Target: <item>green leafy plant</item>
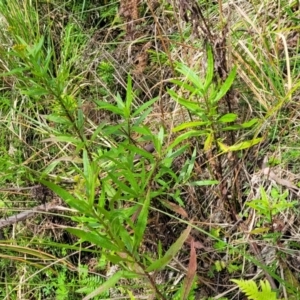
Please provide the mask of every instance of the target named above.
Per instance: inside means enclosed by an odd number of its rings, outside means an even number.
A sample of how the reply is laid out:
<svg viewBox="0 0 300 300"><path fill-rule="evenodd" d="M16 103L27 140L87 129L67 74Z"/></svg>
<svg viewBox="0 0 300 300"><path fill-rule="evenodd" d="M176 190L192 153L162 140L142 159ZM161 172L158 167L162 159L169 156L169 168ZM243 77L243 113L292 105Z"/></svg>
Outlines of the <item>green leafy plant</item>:
<svg viewBox="0 0 300 300"><path fill-rule="evenodd" d="M283 192L285 193L280 194L276 188L272 188L271 192L271 196L269 197L263 187L261 185L260 189L260 193L261 197L260 199L253 200L247 203L248 206L256 210L259 214L259 215L263 216L266 221L270 224L273 222L274 217L280 213L281 212L290 208L292 208L296 205L295 201L291 202L287 201L288 191Z"/></svg>
<svg viewBox="0 0 300 300"><path fill-rule="evenodd" d="M200 120L193 121L184 123L174 128L173 131L178 132L187 129L193 129L177 137L171 146L176 145L188 138L195 136L205 136L204 150L209 151L214 144L220 151L220 153L227 153L231 151L237 151L246 149L260 142L261 138L257 138L233 145L225 145L221 140L220 133L224 131L234 131L253 127L258 121L256 118L241 124L232 124L237 120L238 116L234 113L220 114L219 109L219 102L226 94L230 89L236 75L236 69L234 67L223 84L215 84L213 81L213 75L214 63L211 49L208 46L207 55L207 73L204 81L192 70L185 65L179 64L177 70L184 75L188 82L182 82L178 80L171 80L181 88L183 92L188 92L189 96L187 100L179 94L172 90L168 90L173 99L183 106L192 114Z"/></svg>
<svg viewBox="0 0 300 300"><path fill-rule="evenodd" d="M214 61L213 52L210 46L207 46L207 66L205 80L198 76L196 72L182 63L178 63L176 70L184 76L184 80L171 80L171 82L178 86L178 90L169 89L168 92L174 100L187 109L191 120L183 123L172 129L174 133L185 131L177 136L169 148L173 148L175 146L193 138L199 139L203 145L203 151L206 153L210 167L209 169L212 177L208 180L198 181L191 182L191 185L201 186L218 184L220 199L229 206L233 215L237 204L236 199L223 191L227 189L224 179L224 169L222 165L222 158L226 155L233 155L232 171L236 166L236 155L231 153L248 149L261 142L262 139L255 137L249 140L245 140L240 142L236 142L233 133L251 129L259 124L258 119L254 119L238 124L238 115L230 109L224 112L224 107L222 110L221 100L225 98L230 94L233 83L236 76L236 67L233 67L224 81L219 78L215 78L214 71L215 66ZM232 195L235 195L238 187L237 181L232 186ZM228 141L226 144L224 140Z"/></svg>
<svg viewBox="0 0 300 300"><path fill-rule="evenodd" d="M76 221L83 224L83 228L68 228L69 232L77 236L83 241L88 241L103 249L102 253L110 263L121 265L121 270L117 272L98 288L88 295L86 300L110 289L121 279L138 279L142 275L150 284L153 290L161 299L165 299L150 276L150 272L164 269L180 249L190 233L191 227L187 228L165 254L158 259L144 259L140 249L147 224L150 206L153 198L164 194L170 187L164 182L163 178L166 172L170 175L171 171L163 167L165 162L160 163L156 161L151 153L135 145L130 138L134 131L141 135L141 141L145 140L152 142L158 155L162 155L162 145L164 137L163 130L157 135L152 134L148 128L140 124L150 111L149 107L156 99L151 100L136 109L133 106L134 94L132 90L131 80L129 76L127 88L127 95L124 102L119 95L115 97L116 105L98 101L99 106L123 117L125 123L115 128L109 125L103 128L103 132L118 133L124 137L124 141L119 143L118 147L113 147L107 152L99 152L95 159L90 160L91 155L84 148L82 158L83 166L82 179L82 193L79 189L75 195L60 187L48 181L41 181L47 186L57 193L64 201L81 213L84 217L75 217ZM153 192L151 188L154 182L158 183L159 189ZM139 163L134 165L134 158L137 154L141 157ZM151 169L146 173L146 158L151 165ZM96 196L96 189L100 189L99 196ZM173 155L170 159L174 159L177 155ZM127 156L123 157L126 150Z"/></svg>

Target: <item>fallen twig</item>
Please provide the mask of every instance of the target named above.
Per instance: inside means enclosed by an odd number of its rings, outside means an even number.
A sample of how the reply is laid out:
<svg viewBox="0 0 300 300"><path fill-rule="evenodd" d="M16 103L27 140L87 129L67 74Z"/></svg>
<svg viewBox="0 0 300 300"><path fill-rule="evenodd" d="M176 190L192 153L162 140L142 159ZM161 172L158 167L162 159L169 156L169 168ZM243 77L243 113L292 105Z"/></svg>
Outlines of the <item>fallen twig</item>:
<svg viewBox="0 0 300 300"><path fill-rule="evenodd" d="M63 210L60 208L62 208L58 203L57 199L52 200L54 201L48 203L37 206L32 208L33 209L23 211L23 212L17 214L9 217L0 219L0 229L4 228L5 227L16 223L25 220L30 217L31 217L36 213L40 212L54 210L58 210L56 209Z"/></svg>

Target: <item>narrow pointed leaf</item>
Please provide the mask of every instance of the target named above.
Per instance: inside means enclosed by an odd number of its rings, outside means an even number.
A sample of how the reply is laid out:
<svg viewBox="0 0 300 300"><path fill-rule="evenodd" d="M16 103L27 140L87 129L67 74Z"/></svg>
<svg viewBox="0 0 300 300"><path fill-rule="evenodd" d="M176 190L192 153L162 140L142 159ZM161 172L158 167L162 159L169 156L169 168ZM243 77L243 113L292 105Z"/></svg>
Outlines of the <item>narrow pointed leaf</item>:
<svg viewBox="0 0 300 300"><path fill-rule="evenodd" d="M68 204L73 208L74 208L80 212L89 215L90 211L91 210L89 205L84 201L80 199L74 197L68 192L64 189L53 183L43 180L41 180L41 183L49 188L53 191L59 196Z"/></svg>
<svg viewBox="0 0 300 300"><path fill-rule="evenodd" d="M176 79L172 79L171 81L170 79L171 83L177 84L180 87L187 91L191 92L193 94L197 93L200 90L198 90L193 86L189 85L188 83L184 82L181 81Z"/></svg>
<svg viewBox="0 0 300 300"><path fill-rule="evenodd" d="M114 287L119 280L124 277L123 271L120 271L116 273L111 277L107 280L106 280L104 284L103 284L91 293L82 299L84 300L88 300L93 298L104 292L108 291L110 288Z"/></svg>
<svg viewBox="0 0 300 300"><path fill-rule="evenodd" d="M97 106L98 104L99 108L110 111L119 115L123 115L124 114L123 110L119 108L114 105L101 101L97 101Z"/></svg>
<svg viewBox="0 0 300 300"><path fill-rule="evenodd" d="M185 107L189 110L193 112L199 112L201 109L198 103L197 102L189 101L183 98L178 95L172 90L168 90L168 92L172 98L180 104Z"/></svg>
<svg viewBox="0 0 300 300"><path fill-rule="evenodd" d="M191 69L187 66L183 64L182 64L177 68L177 72L178 71L187 77L188 80L192 82L195 86L196 87L201 91L203 91L204 87L202 82L198 75Z"/></svg>
<svg viewBox="0 0 300 300"><path fill-rule="evenodd" d="M199 131L195 130L191 130L191 131L186 132L181 135L175 139L175 140L169 147L169 149L171 149L173 148L181 142L191 137L201 136L202 135L206 135L208 133L207 130L203 130Z"/></svg>
<svg viewBox="0 0 300 300"><path fill-rule="evenodd" d="M143 238L145 230L147 225L148 217L150 202L151 197L150 196L150 191L148 191L146 195L146 198L142 206L142 208L139 214L135 228L134 237L134 246L133 250L135 254L135 252L139 247Z"/></svg>
<svg viewBox="0 0 300 300"><path fill-rule="evenodd" d="M84 241L87 241L91 243L101 247L108 250L113 251L121 251L120 247L115 245L106 237L96 233L97 232L90 231L86 231L82 229L76 228L68 228L67 231L75 235Z"/></svg>
<svg viewBox="0 0 300 300"><path fill-rule="evenodd" d="M251 147L261 142L262 140L262 138L256 138L256 139L245 141L228 147L228 151L237 151L250 148Z"/></svg>
<svg viewBox="0 0 300 300"><path fill-rule="evenodd" d="M229 113L227 114L226 114L222 116L218 119L218 122L222 123L226 123L233 122L237 119L237 115L233 113Z"/></svg>
<svg viewBox="0 0 300 300"><path fill-rule="evenodd" d="M180 236L177 240L167 251L163 257L157 260L150 265L145 271L150 272L156 270L160 270L162 269L172 260L182 247L182 246L189 236L191 230L191 226L188 226Z"/></svg>
<svg viewBox="0 0 300 300"><path fill-rule="evenodd" d="M237 71L236 65L231 71L227 78L221 87L220 91L218 93L214 99L213 98L213 102L217 102L222 98L223 98L230 88L231 87L236 75L236 69Z"/></svg>
<svg viewBox="0 0 300 300"><path fill-rule="evenodd" d="M140 116L141 112L142 112L148 108L150 106L156 101L157 101L158 97L156 97L152 99L143 104L144 105L139 106L139 107L132 115L133 117L138 116ZM152 108L151 109L152 111Z"/></svg>
<svg viewBox="0 0 300 300"><path fill-rule="evenodd" d="M130 75L128 75L127 87L126 92L126 109L127 107L128 111L130 111L132 102L133 100L132 84L132 80Z"/></svg>
<svg viewBox="0 0 300 300"><path fill-rule="evenodd" d="M219 184L219 181L215 180L200 180L202 181L198 181L190 182L189 185L194 186L207 186L212 185Z"/></svg>
<svg viewBox="0 0 300 300"><path fill-rule="evenodd" d="M173 132L177 132L188 128L196 127L205 125L209 125L209 122L205 121L192 121L190 122L186 122L172 129Z"/></svg>
<svg viewBox="0 0 300 300"><path fill-rule="evenodd" d="M210 85L212 81L214 72L214 66L213 55L212 51L211 46L208 46L207 49L207 66L205 82L204 86L204 90L206 91Z"/></svg>
<svg viewBox="0 0 300 300"><path fill-rule="evenodd" d="M110 172L107 172L108 176L112 179L114 183L118 185L121 189L122 190L135 197L136 196L137 196L135 191L129 187L115 176L115 175Z"/></svg>

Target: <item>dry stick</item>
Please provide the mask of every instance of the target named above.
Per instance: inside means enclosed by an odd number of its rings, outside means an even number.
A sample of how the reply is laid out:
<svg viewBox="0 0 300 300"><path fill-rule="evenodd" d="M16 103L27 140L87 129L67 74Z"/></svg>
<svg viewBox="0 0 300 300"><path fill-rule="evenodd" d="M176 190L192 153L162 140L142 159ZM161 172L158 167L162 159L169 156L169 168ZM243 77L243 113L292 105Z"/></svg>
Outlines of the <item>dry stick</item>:
<svg viewBox="0 0 300 300"><path fill-rule="evenodd" d="M16 223L28 219L26 218L32 217L35 213L52 210L58 209L62 206L57 205L57 200L53 200L52 202L45 204L40 205L33 208L29 210L24 211L18 214L5 218L0 219L0 229L4 228L5 227Z"/></svg>
<svg viewBox="0 0 300 300"><path fill-rule="evenodd" d="M39 186L41 185L33 185L35 186L25 187L18 187L4 188L0 188L0 192L12 192L10 191L19 192L25 190L31 190L37 188L41 187Z"/></svg>

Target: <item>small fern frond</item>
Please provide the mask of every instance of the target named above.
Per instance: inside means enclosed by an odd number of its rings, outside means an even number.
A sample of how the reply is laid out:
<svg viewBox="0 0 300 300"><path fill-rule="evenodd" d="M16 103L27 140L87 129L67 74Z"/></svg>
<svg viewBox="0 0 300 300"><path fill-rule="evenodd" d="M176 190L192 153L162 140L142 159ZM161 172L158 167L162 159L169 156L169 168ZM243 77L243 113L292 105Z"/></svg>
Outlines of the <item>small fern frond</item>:
<svg viewBox="0 0 300 300"><path fill-rule="evenodd" d="M261 279L260 283L261 291L259 291L258 287L254 280L247 280L249 281L232 279L231 281L237 284L243 293L247 296L249 300L266 300L264 299L273 300L277 300L276 292L273 292L270 285L268 281L262 281Z"/></svg>
<svg viewBox="0 0 300 300"><path fill-rule="evenodd" d="M232 281L237 284L243 293L245 293L248 298L252 300L256 300L258 299L257 297L259 293L258 288L255 282L252 280L244 281L246 280L236 280L232 279L231 281Z"/></svg>
<svg viewBox="0 0 300 300"><path fill-rule="evenodd" d="M268 281L262 281L261 279L260 283L261 289L263 293L270 294L268 293L273 293L271 289L271 287Z"/></svg>

